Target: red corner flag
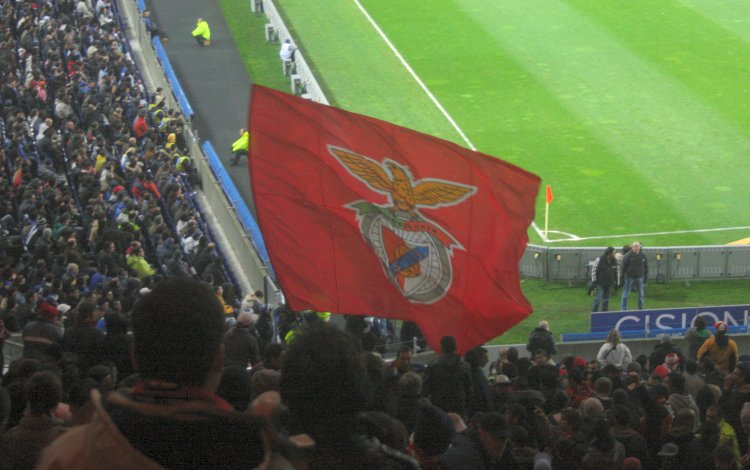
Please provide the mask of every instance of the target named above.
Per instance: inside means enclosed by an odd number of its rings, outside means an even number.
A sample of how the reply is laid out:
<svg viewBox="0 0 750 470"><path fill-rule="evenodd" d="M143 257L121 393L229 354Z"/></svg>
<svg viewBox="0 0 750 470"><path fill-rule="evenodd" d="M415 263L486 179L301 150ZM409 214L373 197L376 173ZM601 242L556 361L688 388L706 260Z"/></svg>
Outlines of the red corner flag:
<svg viewBox="0 0 750 470"><path fill-rule="evenodd" d="M534 205L540 182L538 177L508 163L396 125L319 104L259 86L253 86L250 113L250 170L257 217L280 285L292 308L376 316L416 321L431 346L437 349L441 336L455 336L460 353L501 334L531 313L531 307L521 291L518 264L528 239L526 230L534 217Z"/></svg>
<svg viewBox="0 0 750 470"><path fill-rule="evenodd" d="M546 204L550 204L553 200L553 194L552 190L551 185L547 185L546 188Z"/></svg>

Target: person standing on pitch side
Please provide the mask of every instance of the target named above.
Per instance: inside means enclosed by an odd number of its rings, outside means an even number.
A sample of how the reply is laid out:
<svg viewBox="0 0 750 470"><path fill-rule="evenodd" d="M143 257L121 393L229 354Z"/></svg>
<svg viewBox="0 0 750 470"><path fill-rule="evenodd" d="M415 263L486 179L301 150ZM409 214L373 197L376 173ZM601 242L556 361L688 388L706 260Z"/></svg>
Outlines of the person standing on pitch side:
<svg viewBox="0 0 750 470"><path fill-rule="evenodd" d="M644 288L647 281L648 269L646 256L641 250L641 246L640 242L634 242L631 251L624 256L622 268L624 276L624 285L621 306L621 311L627 311L628 299L631 287L635 288L637 295L637 305L639 310L642 310L644 305Z"/></svg>

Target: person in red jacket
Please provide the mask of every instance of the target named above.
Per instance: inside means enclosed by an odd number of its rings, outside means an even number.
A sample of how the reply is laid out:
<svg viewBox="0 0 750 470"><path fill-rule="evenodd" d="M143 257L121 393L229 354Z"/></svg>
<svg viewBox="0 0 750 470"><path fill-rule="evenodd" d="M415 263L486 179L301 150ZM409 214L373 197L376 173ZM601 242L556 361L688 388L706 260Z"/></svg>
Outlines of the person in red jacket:
<svg viewBox="0 0 750 470"><path fill-rule="evenodd" d="M133 130L137 138L142 138L146 133L150 129L146 120L146 109L142 109L138 111L138 114L133 124Z"/></svg>

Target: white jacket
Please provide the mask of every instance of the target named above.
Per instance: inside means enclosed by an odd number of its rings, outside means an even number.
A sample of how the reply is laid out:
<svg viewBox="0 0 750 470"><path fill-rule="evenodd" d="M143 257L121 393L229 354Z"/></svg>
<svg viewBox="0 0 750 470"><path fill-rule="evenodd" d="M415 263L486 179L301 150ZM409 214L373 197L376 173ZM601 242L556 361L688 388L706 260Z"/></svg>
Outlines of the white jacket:
<svg viewBox="0 0 750 470"><path fill-rule="evenodd" d="M623 343L618 343L616 347L613 347L611 343L607 342L601 347L597 356L597 361L603 366L610 364L617 366L619 368L624 369L632 360L632 356L628 347Z"/></svg>

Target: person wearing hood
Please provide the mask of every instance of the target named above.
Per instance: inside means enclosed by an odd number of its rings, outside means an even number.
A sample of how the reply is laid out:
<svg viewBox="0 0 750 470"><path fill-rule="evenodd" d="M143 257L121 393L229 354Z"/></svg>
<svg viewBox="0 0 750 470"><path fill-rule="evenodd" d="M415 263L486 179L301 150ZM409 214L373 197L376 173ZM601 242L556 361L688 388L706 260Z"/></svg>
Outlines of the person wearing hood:
<svg viewBox="0 0 750 470"><path fill-rule="evenodd" d="M677 372L671 372L665 379L664 384L668 387L670 394L667 400L675 414L684 409L688 409L692 411L696 417L700 415L700 411L694 398L687 392L684 374ZM697 431L698 422L696 419L693 431Z"/></svg>
<svg viewBox="0 0 750 470"><path fill-rule="evenodd" d="M716 333L705 341L698 350L697 357L699 361L706 356L712 359L718 369L725 375L734 370L739 358L739 353L737 345L735 341L731 339L727 333L728 327L725 322L720 321L715 323Z"/></svg>

